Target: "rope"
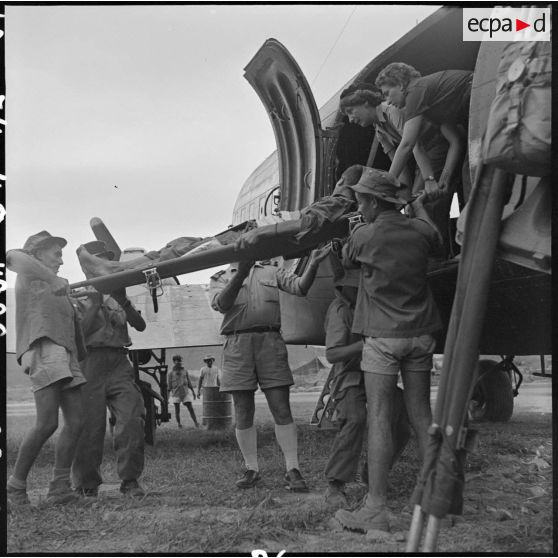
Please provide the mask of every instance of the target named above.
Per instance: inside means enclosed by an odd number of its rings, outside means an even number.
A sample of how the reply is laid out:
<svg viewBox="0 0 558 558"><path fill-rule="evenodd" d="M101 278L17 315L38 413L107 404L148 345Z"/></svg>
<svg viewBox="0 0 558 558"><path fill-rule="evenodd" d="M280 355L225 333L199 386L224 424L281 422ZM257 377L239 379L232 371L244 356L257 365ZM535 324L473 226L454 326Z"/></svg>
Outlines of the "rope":
<svg viewBox="0 0 558 558"><path fill-rule="evenodd" d="M344 25L326 56L314 78L312 80L310 85L313 86L313 85L319 76L325 65L330 56L345 30L349 22L352 17L358 6L354 6L353 10L352 10L347 19Z"/></svg>

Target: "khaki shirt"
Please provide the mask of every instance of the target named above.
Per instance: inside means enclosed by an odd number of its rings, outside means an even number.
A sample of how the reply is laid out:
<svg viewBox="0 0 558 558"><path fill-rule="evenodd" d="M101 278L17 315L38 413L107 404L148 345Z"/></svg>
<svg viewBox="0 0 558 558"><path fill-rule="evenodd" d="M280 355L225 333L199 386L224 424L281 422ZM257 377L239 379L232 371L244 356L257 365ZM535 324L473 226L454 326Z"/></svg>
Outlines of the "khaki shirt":
<svg viewBox="0 0 558 558"><path fill-rule="evenodd" d="M279 290L299 296L304 296L299 286L300 277L283 269L270 264L255 263L244 281L233 305L229 310L223 310L219 305L219 296L236 272L238 267L232 264L227 270L219 272L211 277L210 284L210 297L212 308L224 314L221 330L221 335L228 335L237 331L257 327L271 327L280 329L281 323L279 296Z"/></svg>
<svg viewBox="0 0 558 558"><path fill-rule="evenodd" d="M361 225L354 229L344 251L344 266L349 267L360 266L362 270L352 331L360 335L372 337L403 338L419 336L439 330L442 325L432 293L427 283L427 268L428 256L438 245L436 233L430 225L420 219L407 217L393 209L381 213L373 223Z"/></svg>
<svg viewBox="0 0 558 558"><path fill-rule="evenodd" d="M64 347L81 361L85 356L85 345L77 311L69 296L58 296L53 294L51 285L47 282L22 273L18 273L15 285L16 313L16 352L17 360L21 365L21 357L31 346L34 342L44 337L48 338L55 343Z"/></svg>
<svg viewBox="0 0 558 558"><path fill-rule="evenodd" d="M131 340L128 333L126 313L114 299L108 295L103 295L103 300L88 330L84 332L87 347L109 347L119 348L131 345ZM89 304L93 304L92 299L88 298L80 302L80 306L83 311Z"/></svg>

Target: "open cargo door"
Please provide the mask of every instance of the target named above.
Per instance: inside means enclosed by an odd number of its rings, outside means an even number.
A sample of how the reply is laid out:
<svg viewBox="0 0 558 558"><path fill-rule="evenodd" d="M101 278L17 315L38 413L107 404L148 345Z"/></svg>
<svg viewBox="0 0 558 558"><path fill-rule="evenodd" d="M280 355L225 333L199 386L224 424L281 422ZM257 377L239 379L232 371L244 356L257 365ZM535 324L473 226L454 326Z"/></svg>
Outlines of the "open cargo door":
<svg viewBox="0 0 558 558"><path fill-rule="evenodd" d="M308 83L299 66L284 46L275 39L268 39L245 68L245 77L257 92L267 111L273 127L277 145L279 169L280 198L279 209L286 211L300 210L323 196L326 191L326 173L329 166L325 153L330 156L334 152L327 143L335 138L335 131L322 131L320 116ZM333 293L331 283L323 267L306 298L302 298L280 292L283 337L287 343L323 343L323 320ZM297 265L296 261L283 263L283 265Z"/></svg>
<svg viewBox="0 0 558 558"><path fill-rule="evenodd" d="M245 77L255 90L266 108L272 124L276 140L279 158L279 177L281 192L279 209L289 211L301 209L321 197L321 172L324 167L322 141L326 134L322 131L319 113L309 86L306 79L297 63L284 46L275 39L268 39L245 68Z"/></svg>

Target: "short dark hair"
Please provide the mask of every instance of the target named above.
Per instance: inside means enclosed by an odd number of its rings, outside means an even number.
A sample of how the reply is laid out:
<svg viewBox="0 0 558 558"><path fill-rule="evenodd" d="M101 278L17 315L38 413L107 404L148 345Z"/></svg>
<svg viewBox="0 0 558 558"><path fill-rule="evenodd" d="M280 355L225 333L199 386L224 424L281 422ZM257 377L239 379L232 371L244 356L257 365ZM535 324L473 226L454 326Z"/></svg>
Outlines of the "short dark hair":
<svg viewBox="0 0 558 558"><path fill-rule="evenodd" d="M364 82L355 83L341 92L340 103L339 107L343 114L348 107L362 105L367 102L374 107L380 104L383 100L383 95L376 85Z"/></svg>
<svg viewBox="0 0 558 558"><path fill-rule="evenodd" d="M385 67L377 76L375 83L379 88L385 85L390 86L395 86L400 85L406 88L410 81L421 76L421 75L413 66L400 62L394 62Z"/></svg>

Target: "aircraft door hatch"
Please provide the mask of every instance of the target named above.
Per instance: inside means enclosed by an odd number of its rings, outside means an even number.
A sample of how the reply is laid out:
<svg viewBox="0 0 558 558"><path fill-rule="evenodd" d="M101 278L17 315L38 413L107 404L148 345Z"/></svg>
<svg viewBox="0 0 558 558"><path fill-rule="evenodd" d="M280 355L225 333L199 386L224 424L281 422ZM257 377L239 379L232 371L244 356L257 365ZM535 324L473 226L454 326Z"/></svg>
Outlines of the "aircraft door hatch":
<svg viewBox="0 0 558 558"><path fill-rule="evenodd" d="M306 79L295 60L281 43L274 39L268 39L245 68L244 76L256 91L268 112L275 136L279 158L279 177L280 191L279 210L293 211L305 207L323 195L322 177L324 158L322 139L328 136L321 128L320 116L311 91Z"/></svg>

